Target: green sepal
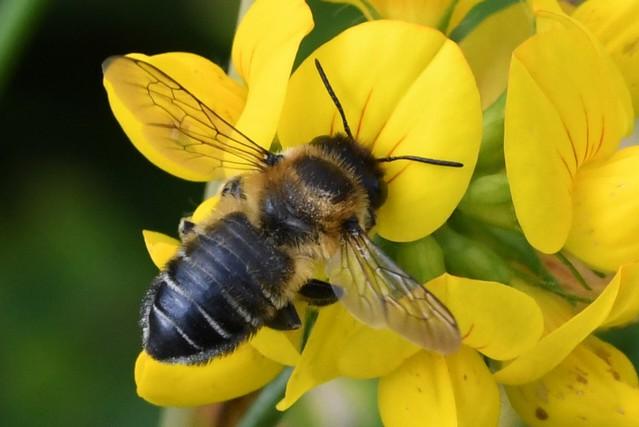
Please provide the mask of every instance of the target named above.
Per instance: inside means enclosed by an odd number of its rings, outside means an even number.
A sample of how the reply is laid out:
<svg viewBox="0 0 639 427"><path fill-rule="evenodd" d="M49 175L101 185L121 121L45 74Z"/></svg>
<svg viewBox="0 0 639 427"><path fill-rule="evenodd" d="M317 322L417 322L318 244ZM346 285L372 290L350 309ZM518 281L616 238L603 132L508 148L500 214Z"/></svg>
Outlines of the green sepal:
<svg viewBox="0 0 639 427"><path fill-rule="evenodd" d="M433 237L427 236L416 241L405 243L400 243L394 242L384 239L377 235L374 239L375 243L405 271L420 283L424 283L434 278L439 276L445 272L444 254L441 248Z"/></svg>
<svg viewBox="0 0 639 427"><path fill-rule="evenodd" d="M475 175L484 174L491 174L504 169L505 165L503 146L504 136L504 112L506 97L506 92L504 91L497 100L486 109L483 113L483 129L482 140L475 170Z"/></svg>
<svg viewBox="0 0 639 427"><path fill-rule="evenodd" d="M513 276L513 272L503 258L489 247L483 243L467 237L455 231L446 224L433 234L437 242L443 248L446 268L447 271L455 275L482 280L497 281L505 284L509 284Z"/></svg>
<svg viewBox="0 0 639 427"><path fill-rule="evenodd" d="M459 24L450 32L449 37L452 40L458 43L471 33L485 20L492 15L512 5L526 1L524 0L485 0L472 7Z"/></svg>
<svg viewBox="0 0 639 427"><path fill-rule="evenodd" d="M521 231L516 229L506 229L481 222L474 219L458 211L454 213L449 222L455 229L467 236L486 245L510 263L516 263L524 266L533 273L540 276L545 277L547 274L536 251L530 245Z"/></svg>

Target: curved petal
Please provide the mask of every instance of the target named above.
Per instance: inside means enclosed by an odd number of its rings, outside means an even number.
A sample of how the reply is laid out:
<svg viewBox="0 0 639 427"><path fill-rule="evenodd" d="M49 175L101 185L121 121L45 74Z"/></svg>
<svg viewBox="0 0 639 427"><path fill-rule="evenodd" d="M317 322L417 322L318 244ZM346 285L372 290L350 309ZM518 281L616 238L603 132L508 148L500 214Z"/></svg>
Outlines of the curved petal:
<svg viewBox="0 0 639 427"><path fill-rule="evenodd" d="M215 359L206 365L188 365L166 364L155 361L143 351L138 357L135 367L135 378L138 395L151 403L162 406L194 406L223 401L244 395L260 388L272 380L282 370L282 365L266 358L247 343L239 347L229 356Z"/></svg>
<svg viewBox="0 0 639 427"><path fill-rule="evenodd" d="M523 2L515 2L515 3L489 16L458 44L462 50L475 76L481 97L482 109L492 105L505 90L508 77L508 71L513 50L534 33L534 20L528 5Z"/></svg>
<svg viewBox="0 0 639 427"><path fill-rule="evenodd" d="M380 380L378 397L380 413L384 424L389 427L423 426L427 419L429 425L459 427L484 426L497 426L500 402L498 388L483 360L476 352L463 346L458 353L445 357L422 351L409 359L398 369Z"/></svg>
<svg viewBox="0 0 639 427"><path fill-rule="evenodd" d="M196 224L202 223L211 218L211 216L217 205L219 203L220 197L219 195L215 195L208 198L198 205L198 206L194 211L190 219Z"/></svg>
<svg viewBox="0 0 639 427"><path fill-rule="evenodd" d="M622 427L639 426L639 392L636 373L630 361L619 350L608 344L593 337L586 343L577 347L563 362L538 381L515 387L506 387L511 404L527 424L533 427L542 426L554 427L575 426L617 426Z"/></svg>
<svg viewBox="0 0 639 427"><path fill-rule="evenodd" d="M261 0L253 4L244 17L236 32L232 54L232 63L249 88L245 107L235 126L265 148L269 148L275 134L290 75L299 44L304 37L313 27L312 15L304 0Z"/></svg>
<svg viewBox="0 0 639 427"><path fill-rule="evenodd" d="M635 262L627 265L621 266L617 273L608 286L614 283L619 283L619 291L615 302L606 319L600 327L609 327L622 326L636 320L639 316L639 262Z"/></svg>
<svg viewBox="0 0 639 427"><path fill-rule="evenodd" d="M166 120L164 111L160 109L146 108L149 100L144 94L142 98L135 88L135 84L147 83L139 79L148 77L137 68L132 72L126 68L128 63L111 61L105 63L103 83L108 95L110 105L114 115L135 147L154 164L167 172L184 179L196 181L206 181L214 178L217 163L206 157L194 158L194 153L179 149L173 143L165 143L164 133L167 128L147 126L155 122L160 123ZM158 55L148 56L140 54L131 54L126 56L148 62L178 82L192 94L231 123L237 120L244 105L246 91L226 75L220 67L204 58L190 53L167 53Z"/></svg>
<svg viewBox="0 0 639 427"><path fill-rule="evenodd" d="M300 355L298 350L301 338L302 332L301 328L295 331L287 332L278 331L264 326L251 340L250 343L256 350L266 357L283 365L293 366L299 361Z"/></svg>
<svg viewBox="0 0 639 427"><path fill-rule="evenodd" d="M372 329L357 320L347 312L341 304L335 304L321 310L299 361L288 382L285 397L276 405L279 410L286 410L305 393L315 386L340 376L347 376L359 378L371 378L384 375L395 369L406 359L421 349L391 331L384 329ZM389 352L390 347L393 351Z"/></svg>
<svg viewBox="0 0 639 427"><path fill-rule="evenodd" d="M539 339L543 330L543 320L541 311L534 300L524 293L508 286L496 283L469 279L444 274L426 285L453 313L459 325L464 344L474 348L492 359L501 360L511 359L530 349Z"/></svg>
<svg viewBox="0 0 639 427"><path fill-rule="evenodd" d="M602 43L621 72L631 93L635 114L639 114L639 3L633 0L619 0L615 1L601 0L590 0L581 4L575 11L572 16L584 24Z"/></svg>
<svg viewBox="0 0 639 427"><path fill-rule="evenodd" d="M573 317L546 335L531 349L495 373L496 381L506 384L521 384L536 380L554 368L580 343L597 328L602 325L610 314L620 289L621 277L617 276L594 301Z"/></svg>
<svg viewBox="0 0 639 427"><path fill-rule="evenodd" d="M143 236L147 250L154 264L158 269L162 269L167 262L175 255L180 245L178 240L158 232L143 230Z"/></svg>
<svg viewBox="0 0 639 427"><path fill-rule="evenodd" d="M447 168L402 161L389 163L386 169L386 179L389 183L389 198L378 214L379 234L392 241L412 241L430 233L444 222L459 201L468 183L476 161L481 135L481 115L479 99L473 76L459 48L436 30L396 21L374 21L350 28L321 47L299 66L291 79L278 134L283 147L306 143L316 136L343 132L338 112L322 84L313 63L314 59L319 59L345 111L347 119L356 139L363 144L372 148L375 155L413 155L464 162L464 168ZM412 46L409 55L396 46Z"/></svg>
<svg viewBox="0 0 639 427"><path fill-rule="evenodd" d="M573 193L574 208L573 224L566 243L566 249L579 258L593 267L605 271L615 271L620 265L639 260L639 186L639 146L634 146L618 151L607 161L582 170L578 174Z"/></svg>
<svg viewBox="0 0 639 427"><path fill-rule="evenodd" d="M628 117L630 99L627 90L619 84L620 77L610 61L583 28L568 18L557 15L558 25L531 38L516 49L511 64L505 116L505 159L516 214L526 236L533 246L543 252L550 253L558 251L566 241L572 223L572 189L578 170L585 164L607 158L617 147L621 139L629 130L632 117ZM551 20L555 15L544 13Z"/></svg>

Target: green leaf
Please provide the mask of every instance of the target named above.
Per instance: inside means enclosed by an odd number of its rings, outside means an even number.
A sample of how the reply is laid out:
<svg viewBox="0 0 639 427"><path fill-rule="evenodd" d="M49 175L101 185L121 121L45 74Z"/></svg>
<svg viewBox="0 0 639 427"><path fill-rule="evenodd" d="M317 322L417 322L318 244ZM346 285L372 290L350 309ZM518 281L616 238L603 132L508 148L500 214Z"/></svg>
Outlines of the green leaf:
<svg viewBox="0 0 639 427"><path fill-rule="evenodd" d="M449 38L458 43L474 30L477 26L490 16L514 4L522 2L522 0L484 0L473 7L470 10L456 28L451 31L449 35Z"/></svg>

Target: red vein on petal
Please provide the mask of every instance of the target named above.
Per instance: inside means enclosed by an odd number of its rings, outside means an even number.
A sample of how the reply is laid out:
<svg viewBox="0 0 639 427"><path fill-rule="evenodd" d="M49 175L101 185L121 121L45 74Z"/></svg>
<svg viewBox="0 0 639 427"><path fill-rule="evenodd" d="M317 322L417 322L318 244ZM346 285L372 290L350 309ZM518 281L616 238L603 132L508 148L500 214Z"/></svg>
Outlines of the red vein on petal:
<svg viewBox="0 0 639 427"><path fill-rule="evenodd" d="M556 151L558 156L561 160L570 177L573 178L574 178L573 172L571 170L566 160L561 154L557 148Z"/></svg>
<svg viewBox="0 0 639 427"><path fill-rule="evenodd" d="M462 341L468 338L473 330L475 325L476 324L472 323L469 328L468 332L461 337Z"/></svg>
<svg viewBox="0 0 639 427"><path fill-rule="evenodd" d="M547 100L551 104L563 126L565 132L570 144L573 154L575 165L575 170L577 170L579 166L577 155L573 138L565 121L558 107L553 98L548 95L539 81L533 74L531 70L525 66L522 68L528 75L532 81L537 87L539 91ZM526 63L518 58L517 58L523 65ZM514 54L513 57L517 57Z"/></svg>
<svg viewBox="0 0 639 427"><path fill-rule="evenodd" d="M388 152L387 156L392 156L399 145L406 139L407 135L408 134L404 134L391 148L392 149Z"/></svg>
<svg viewBox="0 0 639 427"><path fill-rule="evenodd" d="M584 97L580 95L582 105L585 118L586 132L586 141L583 158L582 159L582 163L584 163L588 160L589 156L590 146L590 135L589 118L585 103L583 98Z"/></svg>
<svg viewBox="0 0 639 427"><path fill-rule="evenodd" d="M362 125L365 114L369 104L373 92L373 88L371 88L367 96L361 111L357 128L355 135L355 139L358 140Z"/></svg>
<svg viewBox="0 0 639 427"><path fill-rule="evenodd" d="M388 185L389 184L395 179L401 175L410 165L411 164L408 164L405 166L389 179L385 181Z"/></svg>
<svg viewBox="0 0 639 427"><path fill-rule="evenodd" d="M601 118L602 122L601 129L601 133L597 148L593 154L593 156L597 154L600 150L603 144L605 133L605 117L603 114Z"/></svg>

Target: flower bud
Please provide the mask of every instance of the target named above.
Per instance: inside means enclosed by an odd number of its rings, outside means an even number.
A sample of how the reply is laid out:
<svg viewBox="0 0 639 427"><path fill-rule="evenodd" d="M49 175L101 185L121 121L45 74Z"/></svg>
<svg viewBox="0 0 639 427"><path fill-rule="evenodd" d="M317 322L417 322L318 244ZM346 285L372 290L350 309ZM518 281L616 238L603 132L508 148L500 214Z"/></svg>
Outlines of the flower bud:
<svg viewBox="0 0 639 427"><path fill-rule="evenodd" d="M483 133L478 160L476 166L475 173L493 173L504 168L504 154L503 150L504 130L504 111L506 96L505 91L495 102L484 111L483 116Z"/></svg>
<svg viewBox="0 0 639 427"><path fill-rule="evenodd" d="M495 281L507 284L511 282L512 272L502 257L492 250L483 244L458 233L448 226L444 226L434 233L434 237L443 249L445 262L447 271L453 274L475 279Z"/></svg>
<svg viewBox="0 0 639 427"><path fill-rule="evenodd" d="M397 262L399 266L420 283L424 283L434 278L439 276L445 272L444 256L441 248L433 237L429 236L412 242L402 243L398 243L386 240L378 236L374 240L384 251L389 256Z"/></svg>

